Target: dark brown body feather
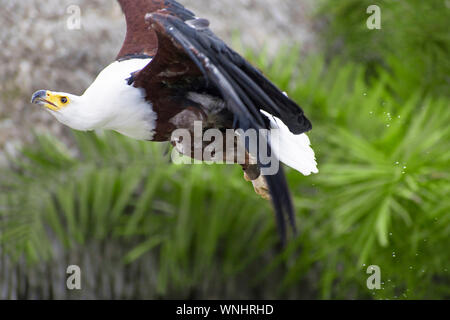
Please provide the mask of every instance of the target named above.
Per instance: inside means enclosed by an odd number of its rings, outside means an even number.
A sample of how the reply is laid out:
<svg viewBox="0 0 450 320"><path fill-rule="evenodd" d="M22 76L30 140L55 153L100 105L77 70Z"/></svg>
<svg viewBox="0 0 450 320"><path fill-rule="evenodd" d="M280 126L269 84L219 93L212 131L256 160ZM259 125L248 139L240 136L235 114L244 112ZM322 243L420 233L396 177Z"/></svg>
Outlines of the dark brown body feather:
<svg viewBox="0 0 450 320"><path fill-rule="evenodd" d="M126 18L127 28L126 38L122 47L116 59L121 59L128 56L142 55L155 56L158 49L158 43L156 33L149 29L149 26L145 19L145 15L151 12L155 12L161 9L167 8L172 5L172 1L158 0L118 0L124 13Z"/></svg>

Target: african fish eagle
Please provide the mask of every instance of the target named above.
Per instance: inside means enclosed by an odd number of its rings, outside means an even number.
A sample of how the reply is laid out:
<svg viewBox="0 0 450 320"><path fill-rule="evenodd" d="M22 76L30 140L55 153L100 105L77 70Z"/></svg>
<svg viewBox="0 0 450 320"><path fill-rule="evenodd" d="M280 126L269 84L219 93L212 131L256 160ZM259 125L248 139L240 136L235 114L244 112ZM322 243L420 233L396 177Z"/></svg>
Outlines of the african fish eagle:
<svg viewBox="0 0 450 320"><path fill-rule="evenodd" d="M173 138L174 131L181 129L192 131L195 122L201 122L204 131L212 128L220 130L266 130L269 134L262 141L280 161L306 175L318 172L315 156L305 132L311 130L311 124L300 107L241 56L229 47L210 30L208 20L199 18L174 0L118 0L126 17L127 29L125 41L115 61L103 70L82 96L46 90L41 90L33 94L31 102L42 106L60 122L76 130L87 131L100 129L113 130L134 139L163 142L171 142L180 153L191 156L196 148L204 149L205 145L191 144L187 147L180 141ZM295 232L294 208L282 167L273 174L264 174L258 154L250 154L248 143L242 142L247 150L245 161L241 164L246 179L252 181L255 191L263 197L271 199L275 210L277 224L283 244L286 240L286 220L288 219ZM277 136L277 143L273 143L272 133Z"/></svg>

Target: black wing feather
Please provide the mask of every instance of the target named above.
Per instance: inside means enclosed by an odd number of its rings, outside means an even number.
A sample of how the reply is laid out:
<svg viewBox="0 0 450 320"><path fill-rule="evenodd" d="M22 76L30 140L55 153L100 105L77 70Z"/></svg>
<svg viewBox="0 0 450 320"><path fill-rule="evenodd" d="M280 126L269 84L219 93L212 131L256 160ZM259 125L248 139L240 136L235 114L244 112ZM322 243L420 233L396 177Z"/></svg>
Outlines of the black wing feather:
<svg viewBox="0 0 450 320"><path fill-rule="evenodd" d="M248 94L255 104L259 105L261 109L281 119L294 134L300 134L311 130L312 126L310 122L305 116L302 109L293 101L283 93L259 71L217 37L208 28L204 29L198 30L188 25L183 21L173 16L167 16L157 13L150 15L150 19L161 26L160 31L160 36L165 36L170 35L172 40L183 47L192 59L193 56L188 53L201 54L204 56L199 56L194 60L197 65L203 60L203 63L210 62L226 71L230 78L234 79L242 85L245 84ZM252 109L252 113L259 121L262 124L264 116L260 116L259 109ZM204 64L201 69L204 74ZM162 30L167 34L161 34Z"/></svg>

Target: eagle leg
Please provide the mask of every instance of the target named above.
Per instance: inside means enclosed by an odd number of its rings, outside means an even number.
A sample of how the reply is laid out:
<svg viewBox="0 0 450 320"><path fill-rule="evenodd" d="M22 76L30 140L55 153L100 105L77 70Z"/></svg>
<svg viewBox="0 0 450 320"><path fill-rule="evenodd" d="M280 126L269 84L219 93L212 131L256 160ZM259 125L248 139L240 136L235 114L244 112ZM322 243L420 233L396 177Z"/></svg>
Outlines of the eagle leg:
<svg viewBox="0 0 450 320"><path fill-rule="evenodd" d="M267 200L271 200L271 198L268 186L266 180L262 174L261 176L261 172L259 166L255 164L252 164L248 165L242 166L244 171L244 179L247 181L252 182L255 192L263 198L263 199Z"/></svg>
<svg viewBox="0 0 450 320"><path fill-rule="evenodd" d="M172 136L171 144L176 148L178 152L184 155L200 161L210 161L214 159L216 161L222 161L227 164L230 158L232 163L239 163L240 158L239 156L238 140L235 138L234 145L230 148L226 145L226 141L223 141L223 152L212 155L213 159L204 159L205 153L205 148L209 146L209 142L202 141L202 143L198 144L191 140L185 141L175 139ZM266 200L271 200L271 198L267 182L254 158L246 151L244 163L241 163L244 173L244 179L251 182L256 193ZM196 120L202 122L203 126L207 128L207 117L200 108L192 106L187 108L182 112L181 112L171 119L171 121L175 128L183 128L188 130L191 136L195 136L193 124ZM235 157L227 156L230 153Z"/></svg>

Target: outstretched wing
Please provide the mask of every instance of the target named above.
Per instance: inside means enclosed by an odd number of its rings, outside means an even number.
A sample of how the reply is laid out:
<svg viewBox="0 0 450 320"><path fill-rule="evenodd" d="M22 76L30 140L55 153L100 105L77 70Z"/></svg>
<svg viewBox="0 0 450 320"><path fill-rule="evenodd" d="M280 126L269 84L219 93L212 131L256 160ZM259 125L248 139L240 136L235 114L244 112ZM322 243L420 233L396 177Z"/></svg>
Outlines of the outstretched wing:
<svg viewBox="0 0 450 320"><path fill-rule="evenodd" d="M151 41L154 58L147 66L133 77L134 86L146 89L147 99L155 103L168 96L173 97L180 91L215 90L224 100L229 111L233 114L235 129L270 129L270 121L260 112L263 110L283 121L293 134L301 134L311 129L311 124L299 106L285 95L260 72L210 31L207 20L199 19L174 1L162 1L167 5L162 8L149 5L142 8L142 12L149 8L146 20L151 28L146 38L142 35L142 42ZM295 231L294 211L283 169L281 167L277 174L266 176L277 218L278 227L284 243L286 237L286 216L290 221ZM157 49L155 55L154 34L157 38ZM159 1L140 1L138 2L155 3Z"/></svg>

